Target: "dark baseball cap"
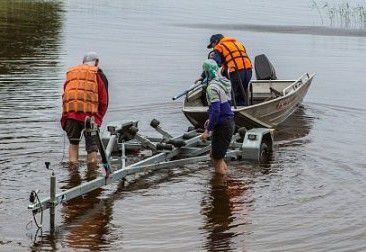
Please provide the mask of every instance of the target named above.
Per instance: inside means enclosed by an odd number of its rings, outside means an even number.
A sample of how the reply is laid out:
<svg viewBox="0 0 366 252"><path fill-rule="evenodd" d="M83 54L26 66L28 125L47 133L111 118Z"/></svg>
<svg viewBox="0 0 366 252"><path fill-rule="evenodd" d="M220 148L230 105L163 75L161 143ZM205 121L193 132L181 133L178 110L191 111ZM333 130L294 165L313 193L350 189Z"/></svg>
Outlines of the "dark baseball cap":
<svg viewBox="0 0 366 252"><path fill-rule="evenodd" d="M215 34L210 37L210 42L207 47L207 48L211 48L213 47L213 43L214 43L220 40L224 37L222 34Z"/></svg>

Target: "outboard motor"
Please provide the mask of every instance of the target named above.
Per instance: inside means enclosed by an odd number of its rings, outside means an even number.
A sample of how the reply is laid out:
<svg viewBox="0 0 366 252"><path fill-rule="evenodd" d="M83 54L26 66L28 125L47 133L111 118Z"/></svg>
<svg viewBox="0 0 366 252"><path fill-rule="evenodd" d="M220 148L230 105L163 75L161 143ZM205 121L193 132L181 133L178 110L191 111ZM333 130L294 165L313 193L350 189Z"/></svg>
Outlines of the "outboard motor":
<svg viewBox="0 0 366 252"><path fill-rule="evenodd" d="M269 60L268 59L266 55L262 54L261 55L257 55L255 58L255 62L254 62L256 78L258 80L276 80L277 78L275 70L273 66Z"/></svg>

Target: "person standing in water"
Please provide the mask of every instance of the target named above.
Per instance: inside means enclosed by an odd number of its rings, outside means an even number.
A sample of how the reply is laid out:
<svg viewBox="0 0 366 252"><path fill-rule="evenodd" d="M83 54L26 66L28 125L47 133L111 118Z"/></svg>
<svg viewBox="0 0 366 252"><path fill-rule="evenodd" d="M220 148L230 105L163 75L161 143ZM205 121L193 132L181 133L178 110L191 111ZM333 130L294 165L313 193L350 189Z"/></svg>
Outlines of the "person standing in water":
<svg viewBox="0 0 366 252"><path fill-rule="evenodd" d="M79 152L79 146L80 138L84 128L84 122L87 117L94 117L96 124L100 127L108 107L108 81L102 70L98 67L99 63L99 56L94 52L89 52L84 56L82 64L77 66L72 67L67 71L65 84L64 85L64 92L62 97L63 103L63 109L61 121L61 126L66 133L70 143L69 150L69 160L70 164L78 164ZM98 149L96 136L86 132L84 133L87 155L87 160L88 164L96 164L97 160L97 153Z"/></svg>
<svg viewBox="0 0 366 252"><path fill-rule="evenodd" d="M234 114L231 109L230 103L231 97L231 82L219 75L219 67L213 59L208 59L203 62L203 70L208 78L208 85L206 91L207 100L209 107L208 112L209 118L205 125L205 131L200 137L202 141L206 141L210 134L212 135L211 147L211 156L215 170L215 172L222 174L226 174L227 166L224 159L234 133L235 126L234 119Z"/></svg>

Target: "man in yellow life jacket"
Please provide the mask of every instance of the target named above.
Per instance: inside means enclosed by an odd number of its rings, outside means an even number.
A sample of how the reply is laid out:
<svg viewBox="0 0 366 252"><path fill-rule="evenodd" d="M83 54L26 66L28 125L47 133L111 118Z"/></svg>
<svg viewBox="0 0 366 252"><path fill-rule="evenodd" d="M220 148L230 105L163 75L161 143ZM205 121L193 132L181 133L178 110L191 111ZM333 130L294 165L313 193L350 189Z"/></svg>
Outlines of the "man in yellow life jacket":
<svg viewBox="0 0 366 252"><path fill-rule="evenodd" d="M231 103L235 106L248 106L248 85L252 76L252 64L250 59L246 51L245 46L234 38L226 37L221 34L215 34L211 36L210 41L207 48L213 48L215 53L214 59L219 66L223 66L227 72L231 82L232 86L233 95Z"/></svg>
<svg viewBox="0 0 366 252"><path fill-rule="evenodd" d="M84 122L86 117L94 117L97 125L101 126L103 118L108 108L108 80L102 71L98 66L99 62L99 58L97 54L93 52L89 52L84 56L82 64L68 69L64 86L64 92L62 97L63 103L63 109L61 121L61 125L63 129L67 134L70 143L69 150L69 162L72 164L77 164L79 156L79 145L81 134L84 128ZM97 153L98 149L96 136L84 132L87 155L87 161L92 164L96 162Z"/></svg>

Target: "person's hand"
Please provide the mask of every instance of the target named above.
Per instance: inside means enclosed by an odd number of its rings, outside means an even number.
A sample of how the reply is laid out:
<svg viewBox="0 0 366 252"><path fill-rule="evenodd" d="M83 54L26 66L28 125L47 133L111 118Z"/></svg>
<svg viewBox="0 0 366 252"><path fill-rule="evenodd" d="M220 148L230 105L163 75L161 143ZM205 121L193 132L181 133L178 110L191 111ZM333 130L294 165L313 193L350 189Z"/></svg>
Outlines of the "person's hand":
<svg viewBox="0 0 366 252"><path fill-rule="evenodd" d="M200 78L202 77L198 78L198 79L194 81L194 84L196 84L204 79Z"/></svg>
<svg viewBox="0 0 366 252"><path fill-rule="evenodd" d="M208 129L207 128L209 124L209 119L207 119L204 124L204 129Z"/></svg>
<svg viewBox="0 0 366 252"><path fill-rule="evenodd" d="M206 129L204 132L204 133L201 134L200 139L202 142L206 142L208 137L209 137L209 133Z"/></svg>

